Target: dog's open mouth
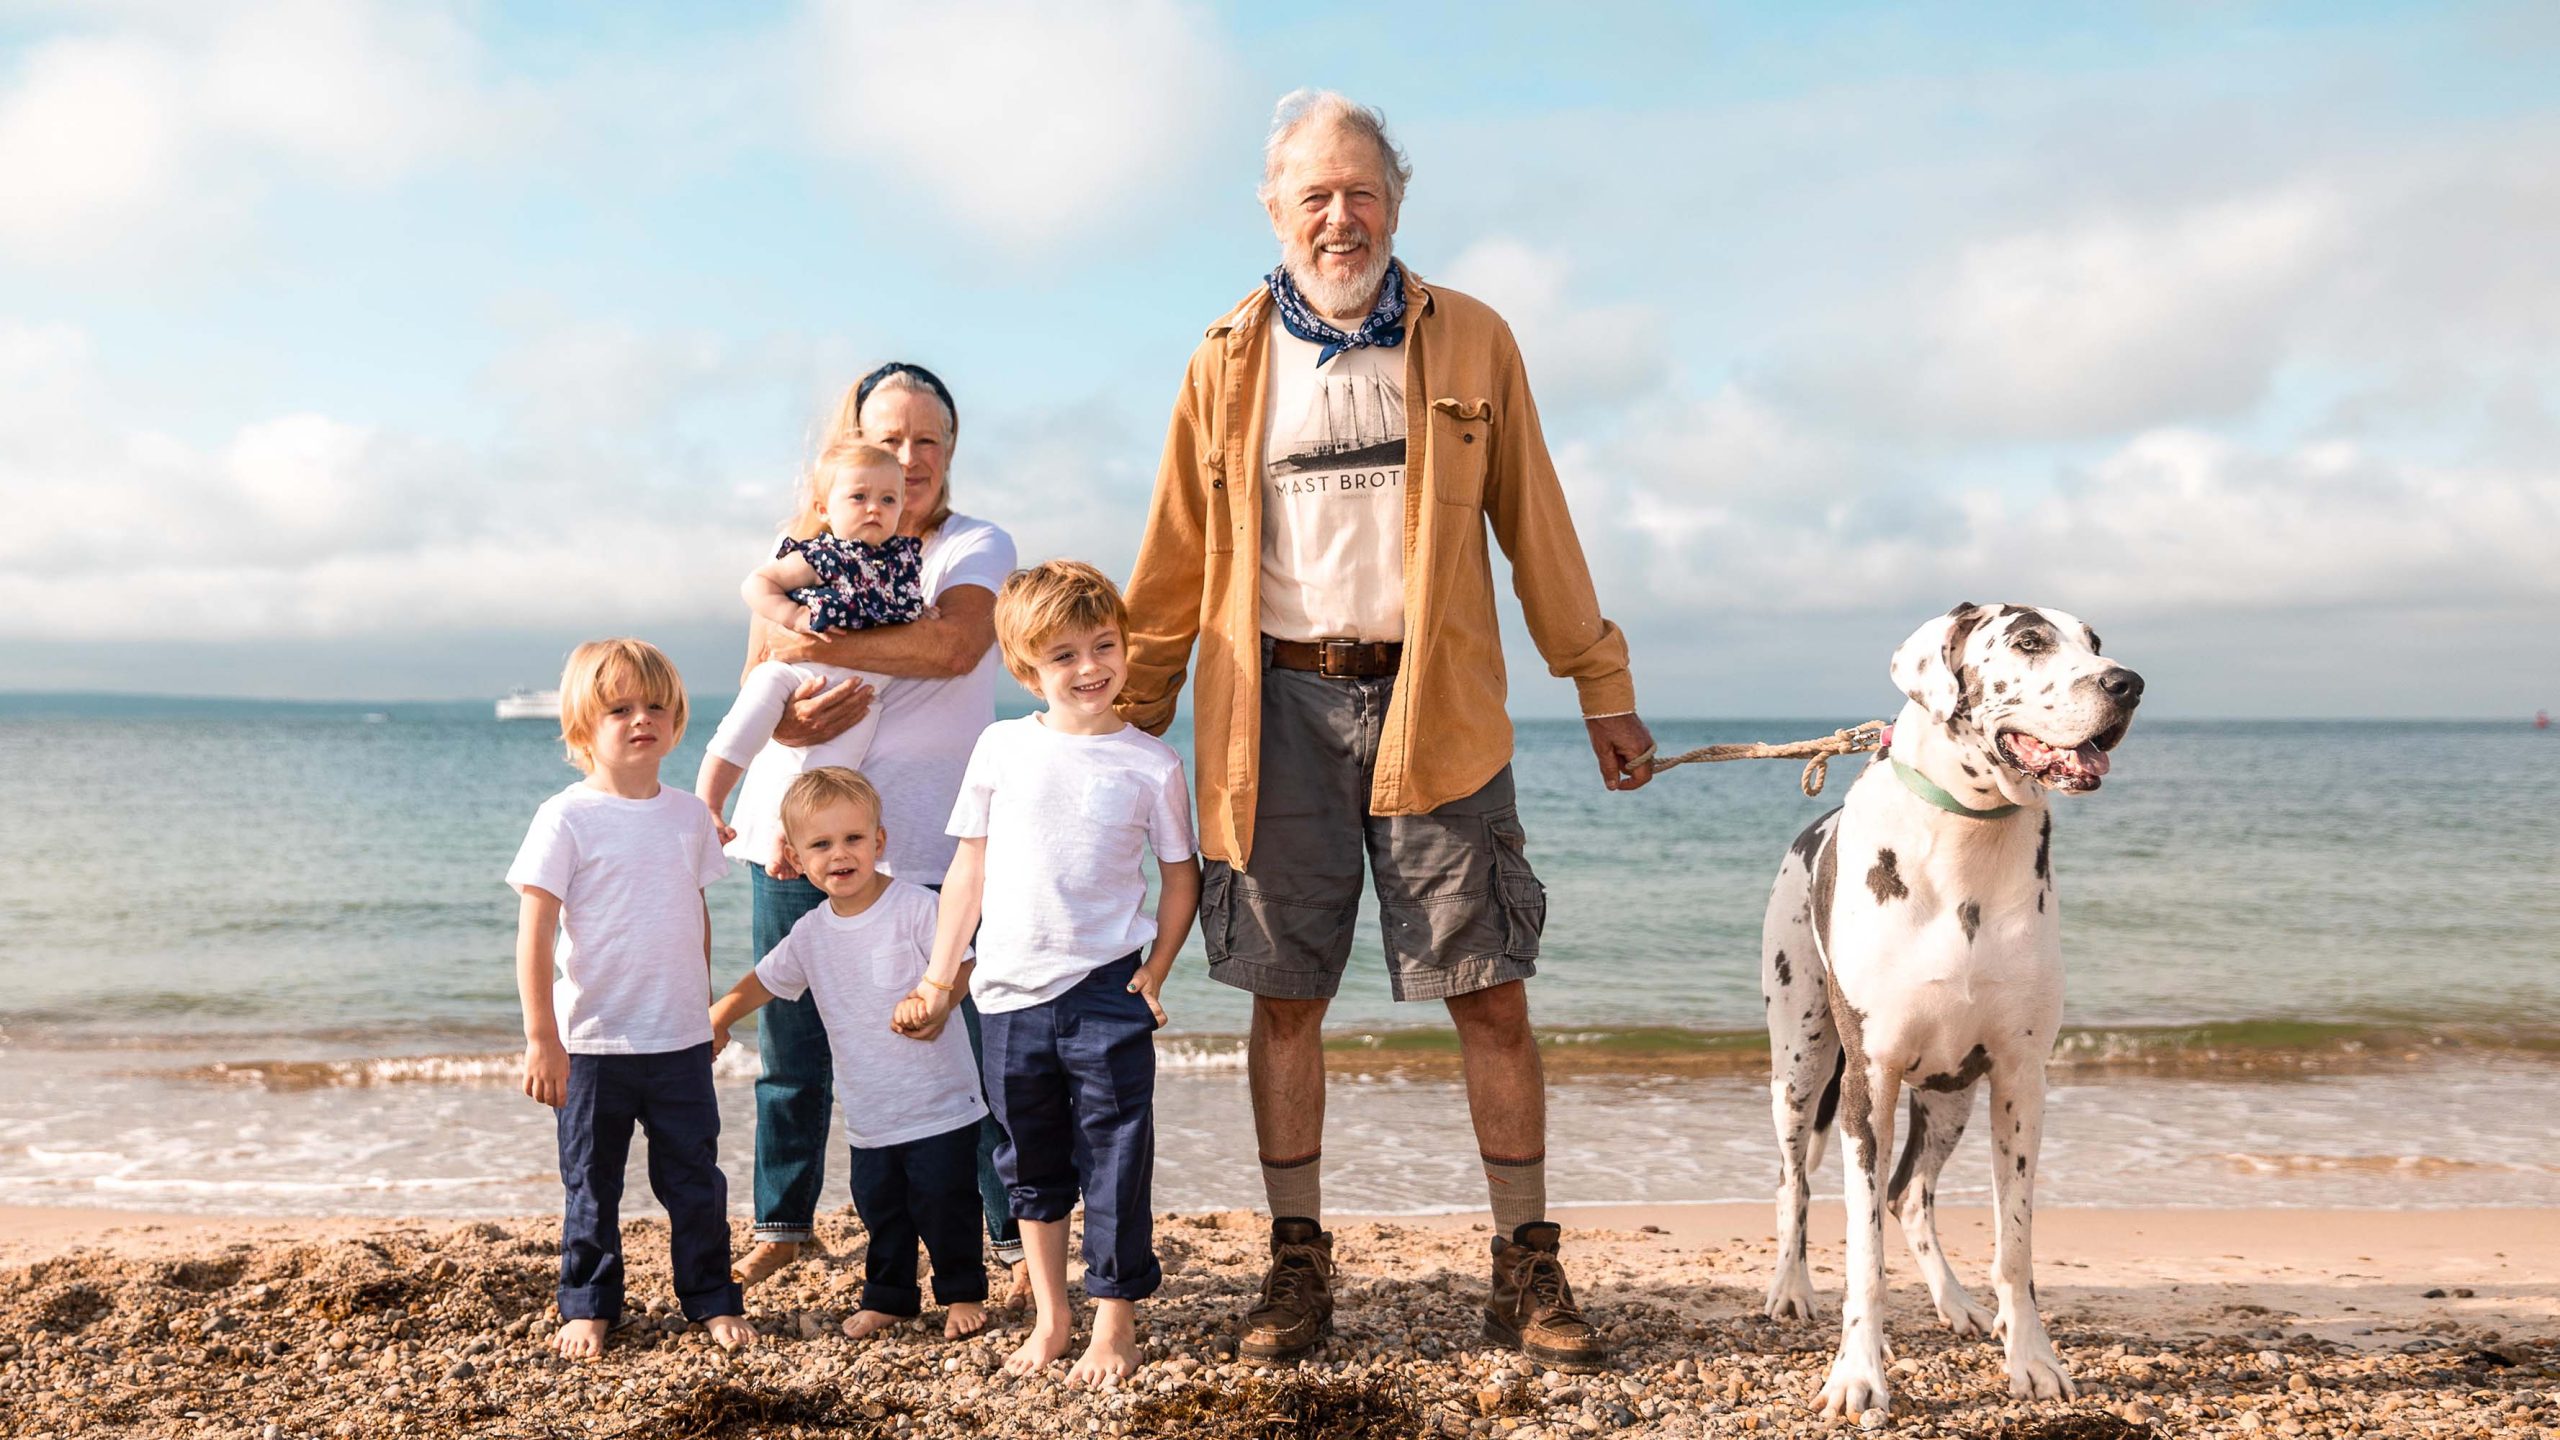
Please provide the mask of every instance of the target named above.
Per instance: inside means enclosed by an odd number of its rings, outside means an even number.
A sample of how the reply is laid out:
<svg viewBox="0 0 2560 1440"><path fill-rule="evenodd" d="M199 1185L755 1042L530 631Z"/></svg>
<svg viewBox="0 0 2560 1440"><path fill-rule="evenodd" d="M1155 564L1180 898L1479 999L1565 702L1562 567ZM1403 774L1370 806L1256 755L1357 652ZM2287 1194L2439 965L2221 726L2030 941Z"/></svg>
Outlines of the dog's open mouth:
<svg viewBox="0 0 2560 1440"><path fill-rule="evenodd" d="M2111 767L2109 753L2124 737L2130 725L2130 716L2075 747L2067 748L2051 745L2022 731L2003 731L1996 739L2002 757L2024 774L2049 788L2069 792L2095 791Z"/></svg>

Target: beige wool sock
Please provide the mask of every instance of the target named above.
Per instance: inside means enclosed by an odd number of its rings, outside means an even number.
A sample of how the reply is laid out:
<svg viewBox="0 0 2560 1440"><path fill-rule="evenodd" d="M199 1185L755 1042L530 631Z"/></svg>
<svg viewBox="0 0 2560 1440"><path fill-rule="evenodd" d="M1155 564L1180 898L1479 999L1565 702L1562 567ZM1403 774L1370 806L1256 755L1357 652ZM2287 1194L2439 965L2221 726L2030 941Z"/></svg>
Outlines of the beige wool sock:
<svg viewBox="0 0 2560 1440"><path fill-rule="evenodd" d="M1321 1225L1321 1153L1319 1149L1297 1158L1281 1160L1261 1157L1261 1166L1269 1213L1272 1218L1302 1218Z"/></svg>
<svg viewBox="0 0 2560 1440"><path fill-rule="evenodd" d="M1499 1157L1480 1153L1487 1181L1495 1234L1509 1240L1521 1225L1545 1220L1547 1200L1543 1152L1526 1158Z"/></svg>

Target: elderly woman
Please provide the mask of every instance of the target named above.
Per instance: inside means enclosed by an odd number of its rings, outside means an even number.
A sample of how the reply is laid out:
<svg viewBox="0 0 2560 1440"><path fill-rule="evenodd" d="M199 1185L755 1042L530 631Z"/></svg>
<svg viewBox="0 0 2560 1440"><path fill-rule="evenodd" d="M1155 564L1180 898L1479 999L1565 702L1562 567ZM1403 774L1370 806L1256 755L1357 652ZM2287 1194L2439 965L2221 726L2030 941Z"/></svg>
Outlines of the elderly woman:
<svg viewBox="0 0 2560 1440"><path fill-rule="evenodd" d="M946 827L978 734L993 720L998 661L992 617L995 592L1015 565L1015 545L1003 529L951 510L947 470L956 437L956 406L943 382L924 368L897 361L868 373L846 394L827 439L854 431L896 453L905 468L902 533L922 539L923 589L935 612L907 624L815 636L791 634L759 620L750 635L748 666L767 658L815 661L897 677L877 695L855 680L807 690L796 700L774 738L802 747L834 737L878 705L881 721L863 769L882 796L887 849L882 868L900 879L938 889L956 849ZM793 1260L811 1232L822 1185L832 1083L830 1047L812 999L773 1002L764 1009L757 1101L754 1234L758 1243L739 1271L750 1284ZM752 869L754 950L761 957L825 897L805 878ZM991 1161L1000 1133L991 1117L981 1130L978 1172L988 1230L999 1260L1014 1268L1014 1304L1024 1285L1019 1239ZM963 1003L972 1045L980 1038L978 1013Z"/></svg>

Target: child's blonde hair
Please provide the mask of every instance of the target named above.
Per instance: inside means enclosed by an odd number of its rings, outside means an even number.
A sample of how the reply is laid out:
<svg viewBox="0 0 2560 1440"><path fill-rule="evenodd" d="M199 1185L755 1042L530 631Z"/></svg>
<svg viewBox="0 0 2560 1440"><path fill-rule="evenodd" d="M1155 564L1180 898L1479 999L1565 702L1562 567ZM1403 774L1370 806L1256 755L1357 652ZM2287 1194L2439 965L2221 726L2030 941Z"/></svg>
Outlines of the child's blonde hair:
<svg viewBox="0 0 2560 1440"><path fill-rule="evenodd" d="M799 823L827 804L849 802L864 806L871 815L875 831L880 826L882 799L873 784L859 772L843 766L825 766L803 772L790 783L780 803L780 814L786 838L791 836Z"/></svg>
<svg viewBox="0 0 2560 1440"><path fill-rule="evenodd" d="M800 485L796 510L787 531L795 539L807 540L828 532L827 499L839 477L850 472L884 466L903 477L903 466L893 452L853 431L837 436L822 451Z"/></svg>
<svg viewBox="0 0 2560 1440"><path fill-rule="evenodd" d="M593 772L591 748L596 727L612 696L633 690L647 703L663 706L669 713L672 730L666 741L669 750L682 738L688 718L688 701L680 674L665 654L649 643L630 637L582 643L571 653L560 681L561 733L569 762L583 771Z"/></svg>
<svg viewBox="0 0 2560 1440"><path fill-rule="evenodd" d="M1112 582L1096 568L1081 561L1055 560L1012 573L1002 585L994 606L994 626L1006 667L1024 686L1037 692L1037 652L1054 637L1069 631L1088 631L1105 627L1117 629L1126 640L1128 616L1124 600Z"/></svg>

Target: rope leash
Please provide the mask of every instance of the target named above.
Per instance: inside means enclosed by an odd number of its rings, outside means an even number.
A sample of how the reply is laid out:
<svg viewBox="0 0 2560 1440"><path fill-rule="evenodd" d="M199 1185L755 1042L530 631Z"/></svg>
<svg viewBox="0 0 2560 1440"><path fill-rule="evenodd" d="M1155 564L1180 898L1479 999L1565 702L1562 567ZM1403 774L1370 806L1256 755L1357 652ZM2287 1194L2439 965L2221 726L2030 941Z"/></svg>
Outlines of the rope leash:
<svg viewBox="0 0 2560 1440"><path fill-rule="evenodd" d="M1704 746L1665 758L1657 758L1650 749L1627 766L1630 770L1649 761L1655 774L1680 765L1750 759L1808 759L1799 785L1807 797L1817 796L1824 787L1830 757L1879 750L1890 728L1886 721L1872 721L1841 729L1826 737L1774 744L1755 742Z"/></svg>

